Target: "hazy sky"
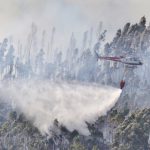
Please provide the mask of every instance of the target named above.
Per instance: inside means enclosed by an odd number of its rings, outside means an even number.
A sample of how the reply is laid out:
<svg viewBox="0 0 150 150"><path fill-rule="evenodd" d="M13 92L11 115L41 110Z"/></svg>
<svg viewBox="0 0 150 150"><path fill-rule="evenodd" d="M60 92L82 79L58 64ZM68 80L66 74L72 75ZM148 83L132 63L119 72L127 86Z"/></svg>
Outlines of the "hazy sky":
<svg viewBox="0 0 150 150"><path fill-rule="evenodd" d="M32 22L36 22L41 28L45 28L49 30L55 25L57 29L57 34L58 32L61 43L69 41L69 36L73 30L78 37L83 31L88 29L92 26L96 27L99 22L103 21L106 29L112 34L120 27L121 27L128 21L134 23L138 21L141 16L145 15L150 22L150 1L148 0L4 0L6 1L0 0L0 39L11 34L23 36L25 35L22 33L27 33Z"/></svg>

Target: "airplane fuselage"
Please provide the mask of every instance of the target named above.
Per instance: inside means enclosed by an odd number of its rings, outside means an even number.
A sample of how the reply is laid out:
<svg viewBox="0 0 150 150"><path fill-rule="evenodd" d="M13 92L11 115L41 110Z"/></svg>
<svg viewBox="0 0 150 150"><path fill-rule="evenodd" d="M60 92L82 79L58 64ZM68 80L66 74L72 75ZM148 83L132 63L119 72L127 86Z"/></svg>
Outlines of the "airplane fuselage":
<svg viewBox="0 0 150 150"><path fill-rule="evenodd" d="M126 58L122 56L118 57L104 57L100 56L99 59L107 60L110 61L114 61L122 63L128 65L134 65L134 66L138 65L142 65L143 63L139 60L136 59L138 58L131 58L133 57L129 58Z"/></svg>

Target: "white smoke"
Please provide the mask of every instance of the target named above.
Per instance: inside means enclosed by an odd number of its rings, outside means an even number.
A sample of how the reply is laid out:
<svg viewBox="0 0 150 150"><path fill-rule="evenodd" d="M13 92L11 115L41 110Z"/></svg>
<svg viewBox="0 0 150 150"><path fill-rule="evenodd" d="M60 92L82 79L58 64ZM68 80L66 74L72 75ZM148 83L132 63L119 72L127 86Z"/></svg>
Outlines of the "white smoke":
<svg viewBox="0 0 150 150"><path fill-rule="evenodd" d="M109 31L108 34L111 32L111 39L114 35L117 29L123 26L126 22L130 22L134 23L138 22L140 18L145 15L149 21L149 12L150 0L123 0L125 1L117 0L83 0L85 1L77 0L28 0L24 1L20 0L6 0L4 1L0 0L0 22L1 26L0 31L1 38L12 35L16 37L18 41L18 35L22 39L29 31L29 26L34 22L43 29L44 28L49 34L49 31L54 25L58 31L59 35L57 35L57 46L66 43L66 45L69 41L70 34L74 31L76 36L77 34L77 38L80 38L82 32L89 29L92 25L95 29L99 22L103 20L105 28Z"/></svg>
<svg viewBox="0 0 150 150"><path fill-rule="evenodd" d="M110 108L115 104L121 92L121 90L110 87L103 87L98 85L92 84L67 83L61 82L55 83L57 82L45 81L11 81L8 83L1 83L0 88L0 97L5 100L12 101L16 108L20 110L28 119L32 120L35 126L39 128L42 133L49 133L49 130L53 127L53 123L56 118L59 122L59 123L67 127L70 131L77 130L84 135L90 135L86 125L85 121L92 123L99 117L97 116L105 115Z"/></svg>

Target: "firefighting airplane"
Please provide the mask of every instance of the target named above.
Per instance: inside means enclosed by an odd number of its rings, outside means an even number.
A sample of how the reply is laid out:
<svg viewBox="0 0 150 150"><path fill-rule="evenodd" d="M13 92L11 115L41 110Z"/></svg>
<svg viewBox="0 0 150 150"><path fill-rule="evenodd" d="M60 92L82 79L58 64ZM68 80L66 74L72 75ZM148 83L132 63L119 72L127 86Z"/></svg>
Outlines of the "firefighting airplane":
<svg viewBox="0 0 150 150"><path fill-rule="evenodd" d="M111 61L119 62L124 64L128 66L129 65L130 66L134 66L132 67L136 66L143 65L143 64L139 59L138 57L128 57L124 56L114 57L104 56L100 56L96 53L98 59L106 60Z"/></svg>
<svg viewBox="0 0 150 150"><path fill-rule="evenodd" d="M133 56L129 57L123 56L115 57L103 56L99 56L96 52L97 58L97 59L106 60L110 61L119 62L125 65L125 69L130 68L136 68L138 66L143 65L143 64L139 59L138 57L131 57ZM120 82L120 88L123 89L125 85L125 80L122 79Z"/></svg>

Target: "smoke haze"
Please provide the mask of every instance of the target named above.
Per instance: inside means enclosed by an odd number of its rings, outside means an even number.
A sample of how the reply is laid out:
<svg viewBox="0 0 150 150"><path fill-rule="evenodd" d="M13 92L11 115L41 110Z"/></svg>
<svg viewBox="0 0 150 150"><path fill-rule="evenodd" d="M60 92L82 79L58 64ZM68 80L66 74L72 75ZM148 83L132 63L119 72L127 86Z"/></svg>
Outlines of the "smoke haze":
<svg viewBox="0 0 150 150"><path fill-rule="evenodd" d="M48 35L47 39L50 40L51 31L53 27L56 27L56 34L54 48L59 47L62 52L62 47L68 48L71 33L74 32L76 39L82 42L82 35L84 31L88 30L92 27L96 28L99 22L103 21L105 29L109 30L107 39L113 37L117 29L122 27L127 22L133 23L138 22L139 18L144 15L150 20L149 8L150 4L149 0L97 0L25 0L0 0L0 22L1 26L0 31L0 38L13 35L14 39L20 39L24 42L28 35L32 22L38 25L38 31L46 30ZM52 128L54 119L57 119L71 131L75 129L79 130L81 134L88 135L89 133L86 126L85 121L92 122L99 116L105 114L115 103L120 94L121 90L113 88L100 86L91 84L91 85L79 83L58 83L42 81L12 81L5 83L1 83L0 92L0 97L5 100L8 100L17 106L14 106L25 114L29 118L33 121L35 126L39 128L41 132L48 132L49 128Z"/></svg>
<svg viewBox="0 0 150 150"><path fill-rule="evenodd" d="M28 0L25 1L21 0L0 0L0 22L1 26L0 33L2 39L5 36L13 35L17 37L24 37L24 34L27 33L32 22L34 22L39 25L42 29L45 28L50 32L50 30L54 25L57 29L57 46L65 45L64 43L68 44L69 39L71 32L75 32L76 36L79 38L83 32L91 27L91 26L96 27L100 21L104 21L104 28L109 29L109 37L113 37L117 29L123 26L126 22L130 22L132 19L132 23L138 22L139 18L144 15L150 20L149 16L149 12L150 0L121 0L123 1L117 0L87 0L83 1L77 0Z"/></svg>
<svg viewBox="0 0 150 150"><path fill-rule="evenodd" d="M49 133L50 130L52 130L54 120L57 119L59 123L67 127L70 131L77 130L84 135L90 135L86 125L85 121L91 123L95 121L100 115L105 115L108 110L113 107L117 100L120 94L121 90L116 88L108 87L101 86L93 84L69 83L61 82L55 83L57 82L43 81L21 81L17 81L7 82L1 83L0 88L0 96L3 100L11 102L14 106L14 108L25 114L28 119L32 120L35 126L39 128L42 133Z"/></svg>

